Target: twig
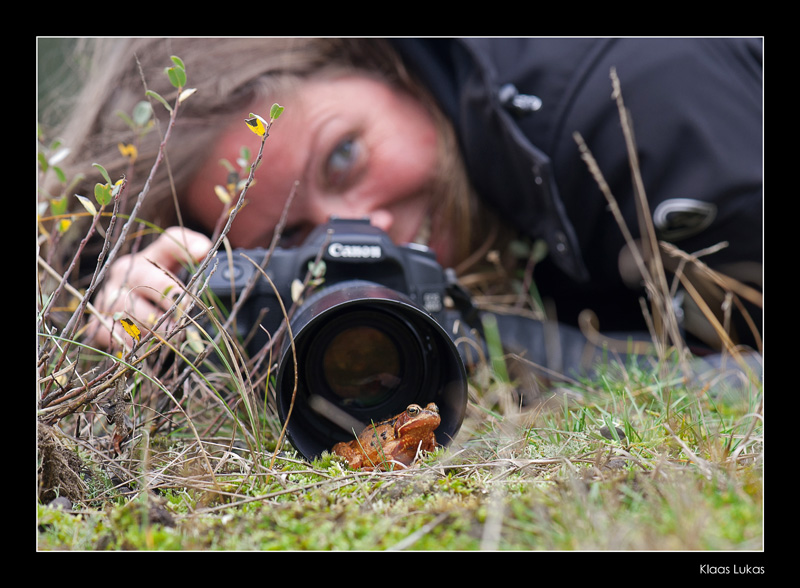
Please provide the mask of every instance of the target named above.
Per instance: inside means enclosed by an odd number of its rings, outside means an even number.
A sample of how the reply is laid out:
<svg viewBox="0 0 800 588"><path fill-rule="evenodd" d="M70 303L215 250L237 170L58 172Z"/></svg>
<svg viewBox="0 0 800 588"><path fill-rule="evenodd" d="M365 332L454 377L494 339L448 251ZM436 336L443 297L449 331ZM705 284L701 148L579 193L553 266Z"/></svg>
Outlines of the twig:
<svg viewBox="0 0 800 588"><path fill-rule="evenodd" d="M682 346L682 340L674 313L669 304L669 290L656 236L655 229L650 211L642 178L630 115L624 104L619 80L615 68L611 68L611 75L613 91L612 96L616 101L624 135L628 154L634 189L636 196L635 201L639 215L640 232L644 238L643 242L650 271L646 274L655 284L654 289L659 295L656 299L662 302L661 309L654 299L654 311L658 312L656 327L662 329L661 321L665 321L667 330L671 335L672 342L680 350Z"/></svg>
<svg viewBox="0 0 800 588"><path fill-rule="evenodd" d="M648 293L654 317L655 334L659 338L654 342L663 353L666 341L661 339L667 335L679 352L678 356L686 369L684 345L675 315L670 303L669 290L664 270L640 172L634 137L629 115L625 107L616 70L612 67L611 74L613 90L612 96L616 101L622 125L633 181L637 209L646 257L643 257L620 211L618 204L582 136L577 131L573 135L584 160L604 196L615 219L621 230L635 262L645 282L645 288Z"/></svg>

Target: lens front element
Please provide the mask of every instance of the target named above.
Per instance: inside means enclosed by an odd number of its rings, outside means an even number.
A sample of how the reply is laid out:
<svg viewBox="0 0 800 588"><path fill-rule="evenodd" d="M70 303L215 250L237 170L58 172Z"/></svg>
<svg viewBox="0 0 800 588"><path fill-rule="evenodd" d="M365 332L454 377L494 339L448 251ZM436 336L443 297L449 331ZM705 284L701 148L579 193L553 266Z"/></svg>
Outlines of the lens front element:
<svg viewBox="0 0 800 588"><path fill-rule="evenodd" d="M401 383L400 359L397 347L383 330L368 326L354 326L344 330L333 338L323 353L322 367L325 381L333 394L343 399L354 400L367 404L373 404L395 389Z"/></svg>

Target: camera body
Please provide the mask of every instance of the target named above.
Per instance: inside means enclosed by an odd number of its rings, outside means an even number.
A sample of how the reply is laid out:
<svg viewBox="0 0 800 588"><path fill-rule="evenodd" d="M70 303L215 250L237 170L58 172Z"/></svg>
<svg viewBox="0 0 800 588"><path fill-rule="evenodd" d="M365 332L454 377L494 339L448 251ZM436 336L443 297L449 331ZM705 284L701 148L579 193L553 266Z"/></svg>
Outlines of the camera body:
<svg viewBox="0 0 800 588"><path fill-rule="evenodd" d="M433 401L440 407L441 424L435 432L439 443L447 446L460 427L466 410L467 386L465 367L453 340L454 326L463 314L445 302L457 286L450 272L439 265L429 247L414 245L397 245L367 219L333 219L312 231L300 247L274 249L264 270L272 285L243 253L259 265L267 261L267 249L235 250L231 260L219 252L216 271L212 274L207 287L227 308L234 296L238 298L252 279L256 282L237 314L238 335L243 336L257 328L246 349L252 354L262 348L278 331L292 305L292 282L303 280L315 259L326 263L322 284L291 311L287 331L280 348L275 387L278 413L294 446L307 458L314 458L340 441L352 439L363 427L403 411L412 402L423 406Z"/></svg>
<svg viewBox="0 0 800 588"><path fill-rule="evenodd" d="M259 322L263 328L256 331L247 348L251 354L257 352L278 330L284 318L279 296L287 312L293 304L291 286L295 280L302 281L318 255L326 263L323 288L355 280L366 280L404 294L415 304L427 312L441 325L450 331L461 312L446 308L445 300L456 281L437 263L433 250L416 244L395 245L385 232L370 224L369 219L344 219L333 217L327 224L316 227L299 247L275 248L264 271L276 288L262 277L256 283L237 315L238 334L243 337ZM242 253L260 265L266 258L268 249L235 250L230 264L221 253L217 255L218 266L207 287L227 305L241 294L250 280L258 278L261 272Z"/></svg>

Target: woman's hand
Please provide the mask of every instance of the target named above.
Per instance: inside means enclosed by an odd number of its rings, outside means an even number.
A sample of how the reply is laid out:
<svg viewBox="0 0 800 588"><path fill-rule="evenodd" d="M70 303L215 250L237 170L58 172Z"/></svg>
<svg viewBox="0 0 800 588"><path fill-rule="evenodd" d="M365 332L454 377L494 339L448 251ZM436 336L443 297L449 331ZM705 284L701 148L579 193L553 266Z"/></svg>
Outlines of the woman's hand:
<svg viewBox="0 0 800 588"><path fill-rule="evenodd" d="M170 308L180 289L164 270L177 274L187 261L198 262L207 254L213 244L208 237L200 233L178 227L170 227L154 241L138 253L122 256L111 265L104 285L96 297L95 307L109 319L108 324L112 324L110 317L115 313L123 311L139 323L151 327L161 314ZM89 343L101 348L113 347L113 341L107 328L94 316L89 321L87 332Z"/></svg>

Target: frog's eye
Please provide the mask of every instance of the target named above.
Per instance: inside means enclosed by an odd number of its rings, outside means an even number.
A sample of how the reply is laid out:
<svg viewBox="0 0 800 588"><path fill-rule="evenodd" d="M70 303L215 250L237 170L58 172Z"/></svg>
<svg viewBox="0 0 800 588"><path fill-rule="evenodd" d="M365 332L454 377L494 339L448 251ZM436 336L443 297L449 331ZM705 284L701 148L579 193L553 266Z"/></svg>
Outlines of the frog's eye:
<svg viewBox="0 0 800 588"><path fill-rule="evenodd" d="M407 414L410 416L415 416L421 412L421 408L419 406L415 405L410 405L407 410Z"/></svg>

